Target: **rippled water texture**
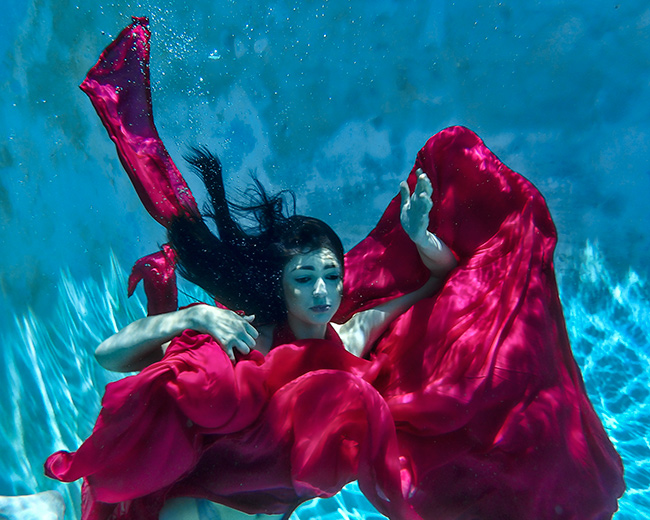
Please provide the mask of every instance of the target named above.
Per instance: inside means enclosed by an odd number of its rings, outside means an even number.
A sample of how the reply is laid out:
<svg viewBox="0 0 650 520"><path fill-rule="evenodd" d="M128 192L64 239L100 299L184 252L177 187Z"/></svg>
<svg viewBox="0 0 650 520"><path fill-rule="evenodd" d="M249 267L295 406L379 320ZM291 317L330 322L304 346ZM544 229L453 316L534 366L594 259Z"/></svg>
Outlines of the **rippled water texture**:
<svg viewBox="0 0 650 520"><path fill-rule="evenodd" d="M242 190L251 170L271 189L296 189L298 212L322 218L339 231L348 249L372 228L427 138L448 125L459 124L472 128L505 163L531 180L545 196L560 235L556 259L561 295L574 351L592 401L625 462L628 489L615 520L650 517L650 428L647 410L649 387L648 347L650 252L650 8L646 0L568 0L560 2L477 0L373 0L270 1L236 0L74 2L67 0L6 0L0 18L0 364L0 496L59 489L65 496L72 519L78 514L79 486L57 484L42 478L42 460L55 449L76 447L92 430L103 388L113 375L98 367L91 352L103 337L145 313L140 300L125 300L124 270L164 241L163 231L143 210L91 105L77 87L100 52L134 15L150 17L152 33L152 84L156 122L175 162L187 173L182 157L190 145L208 145L222 157L228 186ZM305 504L297 514L301 518L373 518L370 507L353 485L333 499ZM187 178L200 203L205 198L195 180Z"/></svg>

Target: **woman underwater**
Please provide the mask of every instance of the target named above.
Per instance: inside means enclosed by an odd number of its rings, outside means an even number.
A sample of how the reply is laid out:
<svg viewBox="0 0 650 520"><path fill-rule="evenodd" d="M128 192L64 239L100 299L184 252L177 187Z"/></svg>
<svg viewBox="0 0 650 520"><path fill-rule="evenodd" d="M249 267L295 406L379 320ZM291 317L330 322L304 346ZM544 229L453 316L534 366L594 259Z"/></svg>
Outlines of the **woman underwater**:
<svg viewBox="0 0 650 520"><path fill-rule="evenodd" d="M610 519L624 488L621 463L587 397L569 346L553 271L556 232L542 196L529 182L507 168L467 128L453 127L434 135L419 153L401 200L394 198L371 234L343 257L339 239L323 223L307 217L283 217L278 200L262 196L257 212L263 233L246 235L229 215L216 159L205 153L193 156L212 199L219 238L209 234L185 183L168 156L153 125L148 73L148 32L145 19L136 19L104 52L82 85L103 121L147 210L169 230L171 246L136 263L129 286L144 278L151 316L129 326L99 346L97 356L107 368L143 371L107 386L103 407L91 437L74 453L57 452L45 463L48 476L69 482L83 477L83 519L156 518L166 500L185 496L206 498L249 513L285 513L314 496L329 496L354 479L371 502L389 518L484 519ZM172 271L177 257L183 273L218 297L227 309L200 305L177 311ZM338 337L328 322L341 323ZM255 266L241 278L242 265Z"/></svg>
<svg viewBox="0 0 650 520"><path fill-rule="evenodd" d="M402 225L408 231L432 277L419 289L357 314L341 325L329 325L341 302L344 262L343 247L338 237L323 221L303 216L284 217L280 198L268 198L260 187L262 202L252 208L264 228L253 235L245 233L227 214L218 160L205 152L196 152L191 162L199 167L213 198L219 237L213 236L202 221L175 220L168 235L176 255L177 265L186 277L208 290L213 289L218 302L227 302L234 308L252 309L261 318L253 321L254 316L243 316L228 309L207 305L196 305L177 311L152 316L136 321L102 343L96 351L97 360L107 369L119 371L139 370L161 360L174 339L189 329L207 335L219 345L233 362L245 359L258 360L275 348L302 340L326 340L327 348L315 361L295 352L282 356L283 360L302 367L289 378L293 383L297 376L310 375L291 392L308 392L314 399L306 404L318 411L313 419L320 430L309 433L324 436L324 424L347 417L347 423L331 432L329 442L337 442L347 453L327 452L327 460L310 460L309 464L358 465L357 443L377 444L379 457L395 449L382 436L356 437L354 422L381 433L388 416L377 421L375 411L362 419L353 416L367 413L345 397L350 391L361 394L362 407L375 408L374 398L363 396L369 389L358 387L360 381L341 381L341 374L327 374L326 369L351 370L350 361L342 347L358 356L368 349L395 318L420 299L433 295L456 262L452 252L426 229L431 202L431 186L426 175L421 173L412 196L407 185L403 185ZM355 474L339 467L335 472L335 481L319 485L320 494L355 478ZM213 447L204 452L195 474L201 473L206 460L224 456ZM363 379L375 378L381 363L374 363L371 370L354 366ZM267 360L265 371L286 379L286 367L279 369ZM232 478L238 468L212 462L225 477ZM239 486L265 466L263 460L247 475L237 480ZM217 491L218 484L212 483L210 498L224 500ZM297 422L308 422L309 411L295 416ZM276 415L269 414L264 422L276 422ZM272 449L277 452L282 439L276 439ZM308 479L313 487L317 475L312 474ZM386 461L373 461L378 470ZM245 509L245 501L231 504ZM319 411L322 406L328 409L324 415ZM292 447L292 458L296 459L296 449ZM317 352L312 344L310 357ZM398 511L390 508L383 509L388 513ZM298 406L292 397L291 408ZM356 444L350 452L348 443ZM327 395L319 395L322 388Z"/></svg>

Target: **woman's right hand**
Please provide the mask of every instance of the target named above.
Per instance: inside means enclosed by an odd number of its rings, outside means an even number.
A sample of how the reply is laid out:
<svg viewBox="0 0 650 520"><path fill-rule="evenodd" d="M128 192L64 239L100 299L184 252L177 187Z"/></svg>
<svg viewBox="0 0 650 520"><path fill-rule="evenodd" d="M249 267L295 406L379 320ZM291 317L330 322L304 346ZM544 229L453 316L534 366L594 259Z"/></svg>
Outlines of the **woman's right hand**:
<svg viewBox="0 0 650 520"><path fill-rule="evenodd" d="M220 345L231 360L235 361L234 348L243 354L248 354L255 345L259 332L251 324L255 316L242 316L230 310L207 305L196 305L185 309L188 324L187 328L211 335Z"/></svg>

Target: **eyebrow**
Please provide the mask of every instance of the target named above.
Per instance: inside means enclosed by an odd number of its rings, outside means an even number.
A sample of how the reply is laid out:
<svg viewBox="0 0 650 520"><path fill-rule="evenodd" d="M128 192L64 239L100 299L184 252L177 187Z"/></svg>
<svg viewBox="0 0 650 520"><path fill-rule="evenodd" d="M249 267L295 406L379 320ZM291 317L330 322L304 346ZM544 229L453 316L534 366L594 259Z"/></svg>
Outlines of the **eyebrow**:
<svg viewBox="0 0 650 520"><path fill-rule="evenodd" d="M306 270L315 271L315 267L310 265L299 265L294 268L293 271L300 270ZM339 265L335 263L331 263L324 266L324 269L331 269L335 268L339 269L340 267Z"/></svg>

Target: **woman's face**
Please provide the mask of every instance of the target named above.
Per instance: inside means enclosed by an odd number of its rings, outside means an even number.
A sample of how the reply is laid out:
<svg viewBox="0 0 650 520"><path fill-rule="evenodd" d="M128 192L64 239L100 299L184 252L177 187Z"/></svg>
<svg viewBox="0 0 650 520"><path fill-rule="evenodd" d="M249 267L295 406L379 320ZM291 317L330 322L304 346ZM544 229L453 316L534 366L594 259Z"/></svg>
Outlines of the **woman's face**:
<svg viewBox="0 0 650 520"><path fill-rule="evenodd" d="M341 265L333 252L328 249L318 249L308 253L296 255L287 263L283 271L282 281L286 305L290 321L297 322L307 327L328 324L340 305L343 286Z"/></svg>

